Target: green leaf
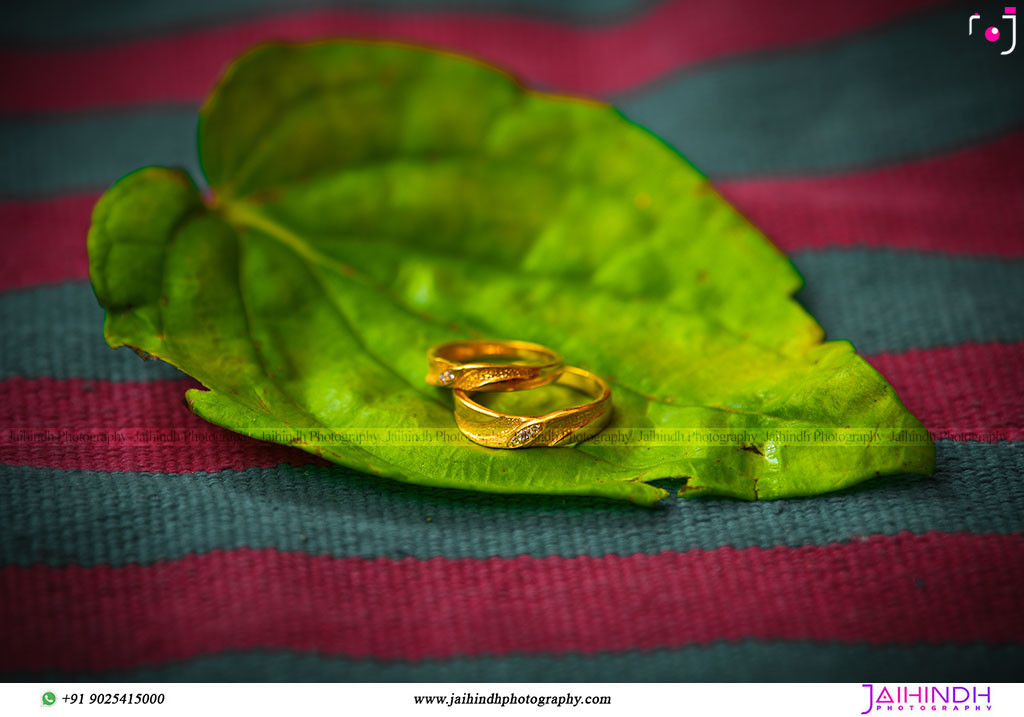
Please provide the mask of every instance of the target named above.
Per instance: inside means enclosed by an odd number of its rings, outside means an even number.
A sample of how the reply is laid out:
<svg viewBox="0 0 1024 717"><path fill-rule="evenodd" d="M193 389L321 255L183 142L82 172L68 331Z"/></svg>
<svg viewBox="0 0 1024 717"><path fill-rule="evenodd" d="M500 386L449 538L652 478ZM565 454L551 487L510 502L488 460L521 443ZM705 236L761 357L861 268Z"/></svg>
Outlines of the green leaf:
<svg viewBox="0 0 1024 717"><path fill-rule="evenodd" d="M199 416L238 432L297 445L342 465L418 484L498 492L601 495L649 505L667 494L650 480L686 476L684 493L766 499L834 491L876 476L933 472L934 446L888 384L845 342L823 342L820 326L791 298L802 282L791 263L713 191L703 176L665 144L606 105L527 91L502 72L466 58L396 44L329 42L306 45L266 45L247 53L229 69L200 114L200 159L215 198L208 206L183 171L144 167L117 182L98 202L88 240L92 283L107 314L104 333L110 346L128 345L169 362L201 381L207 391L188 391L188 403ZM452 431L451 395L424 383L426 349L437 342L472 336L513 338L546 344L612 382L616 410L604 437L630 430L705 431L698 440L590 442L559 449L491 450L461 438L449 445L412 446L340 435L351 430ZM488 396L494 406L515 412L567 399L557 387ZM841 447L805 437L845 428L879 429L879 440ZM763 438L709 440L741 430ZM309 440L317 428L327 440Z"/></svg>

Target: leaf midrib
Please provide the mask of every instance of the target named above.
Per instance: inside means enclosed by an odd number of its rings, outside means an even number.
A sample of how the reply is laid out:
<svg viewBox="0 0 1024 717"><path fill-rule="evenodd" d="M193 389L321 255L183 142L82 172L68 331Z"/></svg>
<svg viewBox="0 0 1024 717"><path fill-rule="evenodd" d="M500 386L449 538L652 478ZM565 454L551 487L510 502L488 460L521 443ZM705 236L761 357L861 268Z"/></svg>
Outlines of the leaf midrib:
<svg viewBox="0 0 1024 717"><path fill-rule="evenodd" d="M235 226L246 226L257 230L269 237L278 241L296 253L299 258L306 262L308 270L314 275L327 299L357 339L361 348L370 358L383 367L403 383L409 386L418 394L425 395L418 385L413 384L369 349L353 323L343 314L330 297L318 276L316 266L326 268L346 278L354 278L350 273L340 270L341 263L316 251L297 234L267 217L250 205L239 202L222 202L219 207L226 221ZM413 312L401 302L387 294L377 285L359 275L359 279L378 292L383 293L400 308ZM319 424L324 425L309 410L300 404L279 386L279 390L298 408ZM585 450L583 443L569 447L584 453L590 458L604 463L608 461ZM451 407L433 397L425 396L447 409ZM626 385L622 387L641 396L647 398ZM240 279L238 288L243 291Z"/></svg>
<svg viewBox="0 0 1024 717"><path fill-rule="evenodd" d="M217 205L229 224L253 228L285 245L307 264L308 271L314 275L327 299L357 339L362 349L369 357L419 394L445 407L450 408L435 397L429 396L376 354L370 350L357 328L333 301L318 275L316 267L325 268L347 279L356 278L391 301L399 308L424 321L428 320L378 285L360 274L353 268L316 250L298 234L268 217L255 205L242 201L225 201ZM773 414L747 410L729 409L706 404L683 404L650 395L616 379L609 382L651 403L659 403L676 408L699 408L768 419L782 423L798 422L810 426L832 427L829 424L781 417ZM582 448L582 444L573 448ZM340 268L345 266L349 271Z"/></svg>

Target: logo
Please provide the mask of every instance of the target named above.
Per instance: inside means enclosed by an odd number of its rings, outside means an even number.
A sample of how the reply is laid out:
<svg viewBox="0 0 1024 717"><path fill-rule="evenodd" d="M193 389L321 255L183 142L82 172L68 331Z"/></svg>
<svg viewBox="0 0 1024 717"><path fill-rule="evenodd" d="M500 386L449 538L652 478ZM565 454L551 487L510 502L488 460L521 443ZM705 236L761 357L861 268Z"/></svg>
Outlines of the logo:
<svg viewBox="0 0 1024 717"><path fill-rule="evenodd" d="M42 701L43 705L49 706L53 705L56 701L56 697L53 692L47 692L43 693L42 697Z"/></svg>
<svg viewBox="0 0 1024 717"><path fill-rule="evenodd" d="M1011 43L1009 48L999 54L1006 55L1010 54L1014 51L1016 43L1016 7L1004 7L1004 13L1001 19L1010 21L1010 35ZM1003 34L999 27L995 26L990 26L984 32L985 39L990 43L994 43L1000 40ZM973 35L973 28L975 21L981 19L981 13L975 12L969 17L969 36Z"/></svg>
<svg viewBox="0 0 1024 717"><path fill-rule="evenodd" d="M992 711L991 696L991 687L967 686L958 685L934 686L919 685L913 688L902 685L896 686L870 683L861 685L866 690L867 708L859 714L907 712L940 712L961 714L965 712L986 713Z"/></svg>

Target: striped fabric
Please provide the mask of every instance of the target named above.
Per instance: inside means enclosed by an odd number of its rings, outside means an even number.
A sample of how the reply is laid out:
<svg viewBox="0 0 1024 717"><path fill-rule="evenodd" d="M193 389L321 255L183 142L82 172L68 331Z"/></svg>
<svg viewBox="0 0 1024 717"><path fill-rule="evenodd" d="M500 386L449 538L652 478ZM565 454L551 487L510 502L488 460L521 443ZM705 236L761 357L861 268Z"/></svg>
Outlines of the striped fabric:
<svg viewBox="0 0 1024 717"><path fill-rule="evenodd" d="M972 11L997 19L1003 8L900 0L842 3L651 0L390 0L341 6L317 0L184 0L144 3L121 1L101 5L25 3L6 8L0 28L0 590L0 677L10 679L231 680L663 680L1006 681L1024 675L1024 46L1010 55L965 31ZM144 164L184 165L197 176L194 133L198 105L227 60L256 41L336 35L403 39L471 53L510 68L534 87L607 99L678 147L791 256L808 283L799 297L834 338L849 338L894 385L907 405L939 438L935 478L896 477L822 498L758 504L721 500L675 500L650 511L595 500L482 495L420 488L355 474L300 452L236 437L191 415L181 401L192 381L168 366L103 344L102 315L88 284L85 236L92 204L113 179ZM123 428L191 430L189 447L156 441L118 445L82 438ZM47 443L14 439L44 429L77 436Z"/></svg>

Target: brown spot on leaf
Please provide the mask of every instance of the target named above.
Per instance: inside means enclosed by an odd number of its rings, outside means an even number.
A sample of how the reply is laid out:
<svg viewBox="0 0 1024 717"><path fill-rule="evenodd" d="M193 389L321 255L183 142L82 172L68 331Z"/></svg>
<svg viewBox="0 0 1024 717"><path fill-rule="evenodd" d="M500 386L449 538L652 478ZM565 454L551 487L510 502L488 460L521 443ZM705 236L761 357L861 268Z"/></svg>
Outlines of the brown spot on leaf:
<svg viewBox="0 0 1024 717"><path fill-rule="evenodd" d="M284 190L280 188L259 190L251 194L250 197L259 203L272 203L281 199L284 194Z"/></svg>

